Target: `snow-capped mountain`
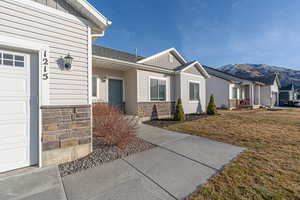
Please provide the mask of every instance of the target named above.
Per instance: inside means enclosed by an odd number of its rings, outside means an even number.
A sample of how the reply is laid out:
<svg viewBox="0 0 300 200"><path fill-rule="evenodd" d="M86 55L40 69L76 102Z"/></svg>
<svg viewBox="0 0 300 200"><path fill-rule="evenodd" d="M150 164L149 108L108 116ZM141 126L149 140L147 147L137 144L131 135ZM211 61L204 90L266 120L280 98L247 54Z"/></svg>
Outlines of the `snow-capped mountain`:
<svg viewBox="0 0 300 200"><path fill-rule="evenodd" d="M262 78L272 76L276 72L279 76L282 86L285 86L291 84L292 82L296 85L299 90L300 88L300 71L290 69L282 67L273 66L265 64L228 64L230 65L225 65L218 68L225 71L248 79L257 80L261 80Z"/></svg>

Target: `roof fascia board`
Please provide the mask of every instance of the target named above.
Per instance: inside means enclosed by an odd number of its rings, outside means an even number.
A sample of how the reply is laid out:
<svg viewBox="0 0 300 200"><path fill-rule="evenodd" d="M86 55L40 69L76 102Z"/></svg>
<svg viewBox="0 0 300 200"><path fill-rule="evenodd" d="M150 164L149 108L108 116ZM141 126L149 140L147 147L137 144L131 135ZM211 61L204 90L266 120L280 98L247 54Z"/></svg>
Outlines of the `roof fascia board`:
<svg viewBox="0 0 300 200"><path fill-rule="evenodd" d="M210 78L208 77L210 76L200 63L197 61L195 61L189 65L181 70L180 71L180 72L184 72L185 71L191 67L195 66L196 64L200 69L200 70L206 78Z"/></svg>
<svg viewBox="0 0 300 200"><path fill-rule="evenodd" d="M80 5L87 11L92 15L100 22L101 22L101 26L103 30L105 30L113 23L109 20L102 14L93 6L86 0L66 0L68 3L74 6L74 9L77 9L77 7L73 5L76 5L78 3ZM89 19L92 21L93 21L93 19ZM80 13L80 10L79 11Z"/></svg>
<svg viewBox="0 0 300 200"><path fill-rule="evenodd" d="M148 61L158 57L166 53L174 52L177 57L184 63L186 64L187 62L179 53L175 48L172 48L168 49L153 55L149 57L143 59L137 62L138 63L144 63Z"/></svg>
<svg viewBox="0 0 300 200"><path fill-rule="evenodd" d="M123 64L128 66L133 67L137 69L145 70L149 70L158 72L170 74L174 74L175 72L172 70L163 69L163 68L154 67L147 65L140 64L136 63L133 63L125 61L114 59L98 56L93 55L93 58L103 61L109 62L112 63Z"/></svg>

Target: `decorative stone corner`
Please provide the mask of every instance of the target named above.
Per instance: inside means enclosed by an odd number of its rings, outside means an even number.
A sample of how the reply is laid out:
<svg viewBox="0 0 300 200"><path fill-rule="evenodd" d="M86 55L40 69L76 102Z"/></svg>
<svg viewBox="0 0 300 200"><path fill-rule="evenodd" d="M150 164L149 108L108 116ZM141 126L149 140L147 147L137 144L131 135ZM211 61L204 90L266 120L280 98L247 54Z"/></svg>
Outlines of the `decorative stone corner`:
<svg viewBox="0 0 300 200"><path fill-rule="evenodd" d="M46 166L54 164L58 164L75 160L85 156L91 153L92 130L91 127L91 105L78 105L76 106L45 106L41 107L42 115L42 165Z"/></svg>

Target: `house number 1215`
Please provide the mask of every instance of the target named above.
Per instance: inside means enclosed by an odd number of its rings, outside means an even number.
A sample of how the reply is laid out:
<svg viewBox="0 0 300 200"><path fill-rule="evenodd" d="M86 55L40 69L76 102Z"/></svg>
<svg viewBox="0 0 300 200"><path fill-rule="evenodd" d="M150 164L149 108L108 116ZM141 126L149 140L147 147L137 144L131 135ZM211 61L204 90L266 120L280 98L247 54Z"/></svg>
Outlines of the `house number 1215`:
<svg viewBox="0 0 300 200"><path fill-rule="evenodd" d="M48 53L46 50L43 52L42 61L42 65L43 71L42 76L43 80L48 80L49 78L49 68L48 70L49 66L49 62Z"/></svg>

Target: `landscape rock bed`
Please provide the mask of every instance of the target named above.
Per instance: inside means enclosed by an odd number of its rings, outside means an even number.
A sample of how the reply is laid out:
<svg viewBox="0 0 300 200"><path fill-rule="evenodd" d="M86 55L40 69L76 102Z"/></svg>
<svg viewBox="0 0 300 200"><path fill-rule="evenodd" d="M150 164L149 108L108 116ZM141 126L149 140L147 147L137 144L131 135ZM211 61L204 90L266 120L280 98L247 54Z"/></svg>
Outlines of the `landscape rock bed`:
<svg viewBox="0 0 300 200"><path fill-rule="evenodd" d="M117 159L128 156L128 155L144 151L155 147L154 145L147 142L139 138L135 138L131 143L127 145L125 149L121 149L117 147L112 145L108 145L104 144L101 140L93 138L93 152L88 156L84 158L79 159L75 161L70 162L59 165L59 168L61 177L62 177L79 172L86 169L93 168L99 166L104 163L110 162Z"/></svg>

